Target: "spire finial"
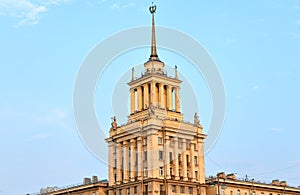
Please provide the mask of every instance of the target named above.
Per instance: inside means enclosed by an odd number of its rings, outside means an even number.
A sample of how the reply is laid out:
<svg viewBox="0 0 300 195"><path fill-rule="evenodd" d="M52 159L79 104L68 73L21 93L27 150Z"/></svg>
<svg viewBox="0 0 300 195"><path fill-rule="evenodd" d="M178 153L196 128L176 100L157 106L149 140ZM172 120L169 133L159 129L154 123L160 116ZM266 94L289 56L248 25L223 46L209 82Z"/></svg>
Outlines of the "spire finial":
<svg viewBox="0 0 300 195"><path fill-rule="evenodd" d="M158 58L156 46L156 40L155 31L155 27L154 14L156 11L156 5L153 4L153 2L152 2L152 6L149 7L149 10L152 15L152 36L151 51L150 60L159 60Z"/></svg>

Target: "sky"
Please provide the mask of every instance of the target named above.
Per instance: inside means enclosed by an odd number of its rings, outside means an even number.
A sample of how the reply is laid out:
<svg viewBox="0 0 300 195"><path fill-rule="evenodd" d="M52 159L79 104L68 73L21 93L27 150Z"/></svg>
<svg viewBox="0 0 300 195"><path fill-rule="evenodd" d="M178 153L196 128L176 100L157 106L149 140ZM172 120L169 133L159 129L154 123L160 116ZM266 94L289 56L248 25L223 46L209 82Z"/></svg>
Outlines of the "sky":
<svg viewBox="0 0 300 195"><path fill-rule="evenodd" d="M103 179L107 178L107 166L89 151L79 136L73 114L73 90L77 74L84 60L95 46L118 32L135 27L150 26L151 18L148 9L152 1L124 0L85 0L0 0L0 91L0 153L1 157L0 176L0 194L11 195L38 192L42 187L53 186L61 187L82 182L83 177L97 176ZM205 155L206 177L222 171L228 173L236 173L239 178L248 178L263 182L269 182L273 179L286 180L290 186L300 186L299 174L300 170L299 140L300 92L300 0L206 1L177 1L166 0L157 2L156 24L183 32L192 37L204 47L216 63L224 83L226 94L226 116L221 133L215 145ZM149 58L149 48L139 48L114 57L100 79L95 94L95 109L103 130L107 135L113 114L117 116L119 123L125 123L127 115L122 111L114 111L111 105L123 103L113 103L113 95L120 90L128 91L125 81L130 81L130 67L143 64ZM186 86L191 86L196 92L199 116L205 133L210 124L212 109L209 89L201 74L196 74L188 60L172 51L160 48L158 52L161 59L169 66L171 72L175 63ZM183 114L186 121L193 121L194 110ZM182 100L183 112L188 110L183 107L189 103L184 100L185 95L182 89ZM123 98L125 106L129 101ZM159 46L159 34L157 40Z"/></svg>

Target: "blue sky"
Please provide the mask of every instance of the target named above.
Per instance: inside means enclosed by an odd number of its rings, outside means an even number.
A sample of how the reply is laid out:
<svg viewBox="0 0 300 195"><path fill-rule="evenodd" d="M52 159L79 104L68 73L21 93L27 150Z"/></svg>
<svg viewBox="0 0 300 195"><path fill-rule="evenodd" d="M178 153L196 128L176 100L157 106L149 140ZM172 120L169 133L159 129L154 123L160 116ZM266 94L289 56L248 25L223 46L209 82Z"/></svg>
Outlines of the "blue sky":
<svg viewBox="0 0 300 195"><path fill-rule="evenodd" d="M134 27L150 25L151 19L148 10L151 1L127 1L101 0L97 1L59 0L0 0L0 30L1 34L0 51L1 58L0 85L0 141L1 145L0 194L22 194L39 191L40 187L53 186L62 186L80 182L84 176L97 175L101 178L107 178L107 168L88 151L78 136L72 112L72 96L74 81L81 64L93 47L112 34ZM300 185L299 174L300 170L299 139L300 93L299 89L300 79L300 0L208 1L174 1L166 0L157 2L156 25L170 27L186 33L191 36L205 47L217 64L222 75L226 91L226 118L222 132L215 146L206 156L206 176L213 175L220 171L236 173L241 177L248 176L257 180L269 182L273 179L287 180L290 185L296 186ZM99 87L96 93L96 106L98 116L105 129L109 128L111 122L110 117L115 114L109 109L103 111L98 104L101 97L109 97L118 80L127 70L117 75L113 71L123 64L130 66L141 64L146 61L149 55L148 48L125 53L111 63L103 79L112 83L108 94ZM188 69L189 65L187 61L174 53L160 49L159 57L168 64L177 64L182 75L193 85L193 71ZM205 128L209 125L211 110L209 93L202 78L198 75L203 94L197 94L200 118ZM185 113L185 120L192 121L192 113ZM120 122L126 121L126 116L118 116Z"/></svg>

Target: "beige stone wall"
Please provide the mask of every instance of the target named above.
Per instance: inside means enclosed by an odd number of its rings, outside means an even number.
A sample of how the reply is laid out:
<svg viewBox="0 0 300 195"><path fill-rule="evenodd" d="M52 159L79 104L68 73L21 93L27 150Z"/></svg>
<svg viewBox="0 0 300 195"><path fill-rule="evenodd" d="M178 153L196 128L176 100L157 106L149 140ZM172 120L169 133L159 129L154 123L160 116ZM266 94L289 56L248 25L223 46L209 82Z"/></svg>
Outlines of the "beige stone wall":
<svg viewBox="0 0 300 195"><path fill-rule="evenodd" d="M269 184L265 184L246 182L241 182L237 181L234 185L226 182L222 182L222 179L219 183L219 192L218 190L218 186L216 183L213 185L208 185L207 190L206 188L207 195L259 195L299 195L300 193L300 189L281 186L276 186ZM221 187L224 186L226 187Z"/></svg>

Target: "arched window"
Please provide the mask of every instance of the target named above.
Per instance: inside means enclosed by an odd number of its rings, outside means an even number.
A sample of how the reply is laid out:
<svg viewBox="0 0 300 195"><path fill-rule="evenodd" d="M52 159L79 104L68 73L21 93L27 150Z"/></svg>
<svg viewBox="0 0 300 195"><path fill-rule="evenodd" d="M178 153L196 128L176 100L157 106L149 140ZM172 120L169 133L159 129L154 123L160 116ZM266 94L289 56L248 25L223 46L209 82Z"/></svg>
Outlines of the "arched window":
<svg viewBox="0 0 300 195"><path fill-rule="evenodd" d="M237 195L240 195L240 190L237 190Z"/></svg>

